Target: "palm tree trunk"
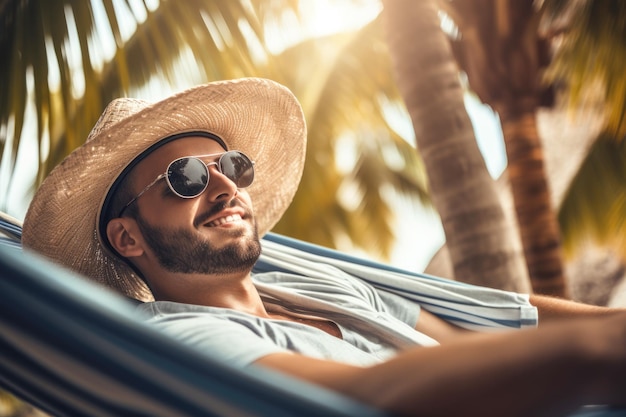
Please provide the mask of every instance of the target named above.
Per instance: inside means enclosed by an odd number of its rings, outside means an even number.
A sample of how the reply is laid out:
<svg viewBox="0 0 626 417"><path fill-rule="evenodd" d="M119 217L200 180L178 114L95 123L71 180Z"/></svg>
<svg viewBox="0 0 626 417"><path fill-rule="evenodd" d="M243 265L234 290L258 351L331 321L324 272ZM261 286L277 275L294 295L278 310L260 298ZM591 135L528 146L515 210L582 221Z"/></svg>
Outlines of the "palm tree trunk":
<svg viewBox="0 0 626 417"><path fill-rule="evenodd" d="M399 88L403 96L415 130L417 145L426 165L433 202L441 217L453 266L455 278L462 281L517 291L529 291L528 282L521 254L515 251L515 228L507 222L492 179L489 175L475 140L472 126L464 106L463 93L459 80L458 71L448 41L440 28L436 3L432 0L383 0L387 38L394 63Z"/></svg>
<svg viewBox="0 0 626 417"><path fill-rule="evenodd" d="M559 227L551 202L544 166L544 157L537 130L535 114L540 104L552 104L552 91L539 83L542 73L550 58L549 43L538 35L539 20L533 0L470 0L462 2L445 3L451 6L450 12L454 15L462 36L453 42L457 60L467 75L471 89L500 115L508 158L507 172L509 179L521 238L531 283L535 292L565 297L567 292L563 270Z"/></svg>
<svg viewBox="0 0 626 417"><path fill-rule="evenodd" d="M500 111L508 162L507 172L509 179L527 266L533 291L537 293L562 297L567 297L567 289L563 269L563 260L559 226L552 205L544 164L544 155L538 132L535 114L536 105L513 114L506 111Z"/></svg>

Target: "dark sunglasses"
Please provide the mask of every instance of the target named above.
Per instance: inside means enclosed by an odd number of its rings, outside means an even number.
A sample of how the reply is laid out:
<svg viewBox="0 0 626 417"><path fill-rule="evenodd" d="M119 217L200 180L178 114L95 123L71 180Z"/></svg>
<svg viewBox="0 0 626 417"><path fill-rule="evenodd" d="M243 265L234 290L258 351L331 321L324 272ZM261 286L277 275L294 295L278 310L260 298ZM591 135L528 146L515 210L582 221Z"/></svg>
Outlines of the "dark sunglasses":
<svg viewBox="0 0 626 417"><path fill-rule="evenodd" d="M170 162L165 173L161 174L125 205L120 211L118 217L121 217L125 210L161 179L165 178L170 189L177 197L188 199L197 197L203 193L208 185L210 176L208 167L215 164L218 171L229 179L239 188L246 188L252 184L254 177L254 162L242 152L233 150L222 153L218 161L206 163L200 158L205 158L220 155L219 153L215 154L181 157Z"/></svg>

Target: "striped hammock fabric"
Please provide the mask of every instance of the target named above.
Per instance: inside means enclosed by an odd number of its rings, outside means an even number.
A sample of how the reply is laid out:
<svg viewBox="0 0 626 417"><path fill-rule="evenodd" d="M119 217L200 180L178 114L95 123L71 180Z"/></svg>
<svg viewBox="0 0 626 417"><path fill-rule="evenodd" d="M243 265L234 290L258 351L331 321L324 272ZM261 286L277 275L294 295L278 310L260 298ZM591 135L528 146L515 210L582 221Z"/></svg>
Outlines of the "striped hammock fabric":
<svg viewBox="0 0 626 417"><path fill-rule="evenodd" d="M462 327L480 331L503 328L519 328L537 326L537 310L529 303L527 295L476 286L437 277L405 271L290 238L274 234L267 234L263 240L263 252L254 272L279 271L305 275L315 273L334 273L327 270L329 265L369 283L375 287L395 293L416 302L429 311Z"/></svg>

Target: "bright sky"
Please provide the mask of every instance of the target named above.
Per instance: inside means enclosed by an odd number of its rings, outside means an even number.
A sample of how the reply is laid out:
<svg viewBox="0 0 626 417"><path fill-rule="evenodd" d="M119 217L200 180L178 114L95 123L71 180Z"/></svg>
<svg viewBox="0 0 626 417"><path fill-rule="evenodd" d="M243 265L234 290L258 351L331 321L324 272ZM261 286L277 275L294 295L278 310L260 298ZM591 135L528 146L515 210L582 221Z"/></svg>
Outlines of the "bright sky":
<svg viewBox="0 0 626 417"><path fill-rule="evenodd" d="M302 15L307 17L306 31L312 36L320 36L327 35L341 31L349 31L357 29L374 19L378 15L382 9L381 0L352 0L351 2L332 0L310 0L301 2L301 7Z"/></svg>

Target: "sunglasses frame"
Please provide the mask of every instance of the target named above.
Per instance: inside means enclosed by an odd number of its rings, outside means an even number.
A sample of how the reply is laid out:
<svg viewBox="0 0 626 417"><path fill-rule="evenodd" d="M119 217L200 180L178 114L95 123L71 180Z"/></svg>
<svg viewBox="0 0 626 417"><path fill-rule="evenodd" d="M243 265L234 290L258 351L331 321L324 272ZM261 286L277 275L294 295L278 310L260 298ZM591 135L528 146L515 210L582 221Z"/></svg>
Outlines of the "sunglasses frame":
<svg viewBox="0 0 626 417"><path fill-rule="evenodd" d="M170 191L180 198L186 199L190 199L198 197L205 191L209 184L210 180L210 175L209 166L215 165L218 171L223 175L226 175L222 172L221 165L222 159L225 155L233 153L244 156L247 160L251 162L253 168L255 164L245 153L235 150L231 150L223 152L211 154L197 155L180 157L173 160L169 163L164 173L160 174L149 184L143 189L120 210L118 217L121 217L126 209L159 181L165 178ZM168 175L171 166L178 161L186 159L195 159L201 162L205 166L207 177L207 181L202 190L195 195L187 196L181 194L173 188ZM216 161L205 163L202 159L200 159L220 155L219 159ZM239 188L245 188L251 185L252 181L247 185L242 187L236 186ZM226 177L232 181L228 176Z"/></svg>

